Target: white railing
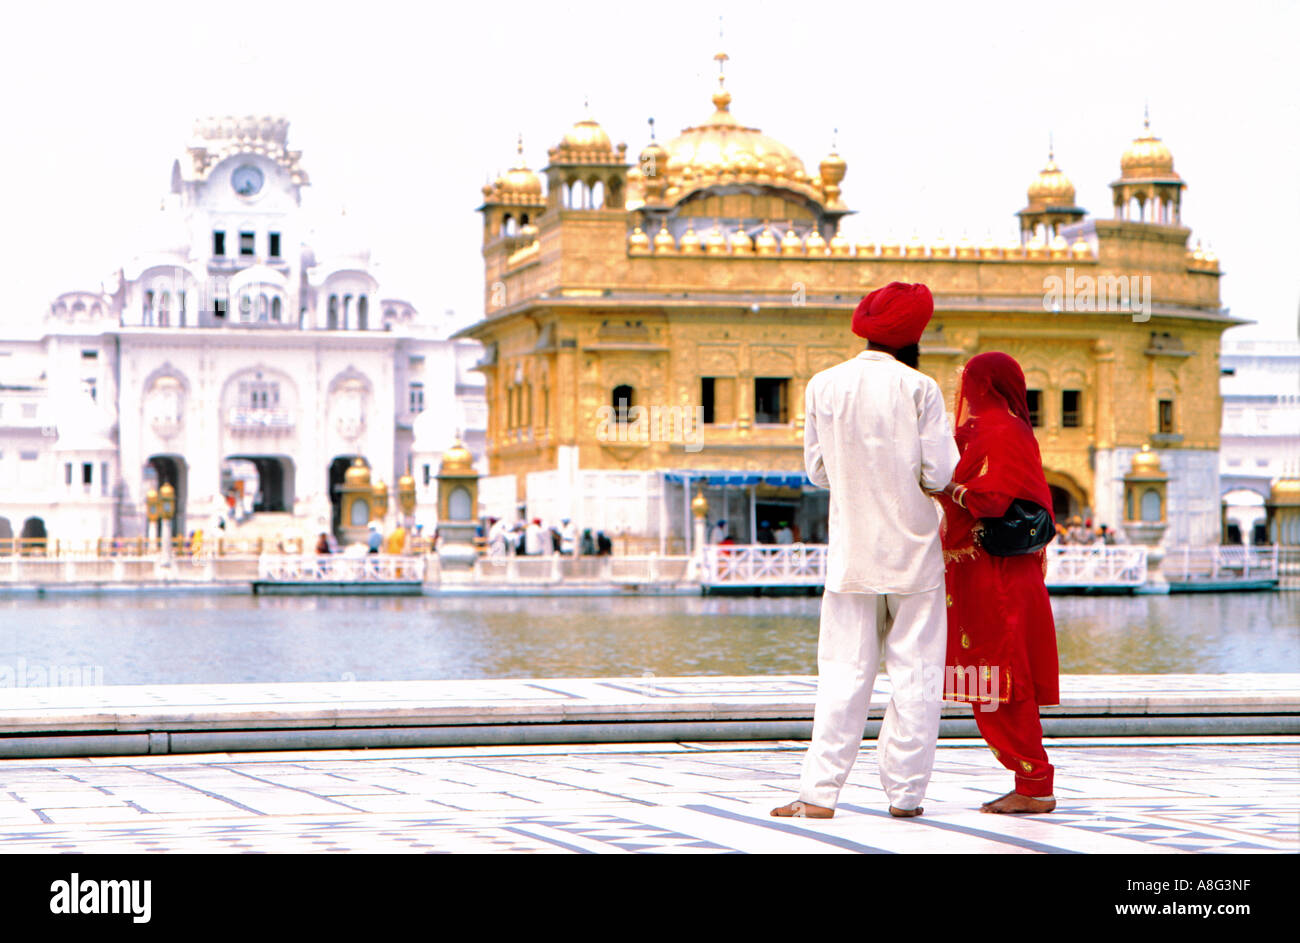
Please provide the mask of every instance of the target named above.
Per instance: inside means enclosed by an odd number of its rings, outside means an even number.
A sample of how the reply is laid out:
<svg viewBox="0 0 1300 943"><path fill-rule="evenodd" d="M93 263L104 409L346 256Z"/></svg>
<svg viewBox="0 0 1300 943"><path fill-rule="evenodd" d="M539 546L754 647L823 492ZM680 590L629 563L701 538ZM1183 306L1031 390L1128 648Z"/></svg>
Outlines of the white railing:
<svg viewBox="0 0 1300 943"><path fill-rule="evenodd" d="M1279 576L1279 555L1277 547L1214 546L1210 547L1177 547L1167 550L1161 567L1167 580L1188 583L1203 581L1224 582L1277 580Z"/></svg>
<svg viewBox="0 0 1300 943"><path fill-rule="evenodd" d="M824 586L825 579L827 546L821 544L761 545L711 545L703 548L701 580L704 585L717 586Z"/></svg>
<svg viewBox="0 0 1300 943"><path fill-rule="evenodd" d="M689 578L690 558L685 555L641 555L566 557L561 555L481 557L474 564L474 578L475 582L496 583L558 584L568 582L610 582L623 584L670 583L680 582Z"/></svg>
<svg viewBox="0 0 1300 943"><path fill-rule="evenodd" d="M407 556L372 554L357 557L337 556L305 556L266 554L258 558L257 580L268 582L322 583L327 582L423 582L426 561L423 556Z"/></svg>
<svg viewBox="0 0 1300 943"><path fill-rule="evenodd" d="M92 558L71 555L58 557L0 557L0 584L40 585L117 584L188 583L246 581L253 579L257 570L257 558L241 556L218 557L208 554L178 553L167 559L160 552L148 556L128 555Z"/></svg>
<svg viewBox="0 0 1300 943"><path fill-rule="evenodd" d="M1048 586L1094 586L1137 587L1145 583L1147 568L1147 548L1143 546L1092 546L1049 546L1047 550L1047 569L1045 581Z"/></svg>

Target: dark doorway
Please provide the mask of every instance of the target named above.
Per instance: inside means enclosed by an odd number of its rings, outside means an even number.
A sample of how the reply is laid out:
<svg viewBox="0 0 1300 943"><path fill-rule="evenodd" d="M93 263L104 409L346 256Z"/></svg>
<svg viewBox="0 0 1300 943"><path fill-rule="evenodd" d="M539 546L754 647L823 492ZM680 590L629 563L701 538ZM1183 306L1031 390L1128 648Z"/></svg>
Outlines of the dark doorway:
<svg viewBox="0 0 1300 943"><path fill-rule="evenodd" d="M154 455L147 460L144 474L145 482L144 488L146 492L152 487L160 490L164 484L170 484L175 491L175 509L173 517L173 535L185 535L185 513L187 498L187 465L183 457L176 455ZM161 536L161 520L158 532L152 536ZM141 494L142 502L145 496Z"/></svg>
<svg viewBox="0 0 1300 943"><path fill-rule="evenodd" d="M285 512L292 511L294 499L294 467L292 459L285 456L251 455L232 455L223 462L221 478L223 493L227 492L237 479L245 482L245 492L254 495L252 510L256 512Z"/></svg>
<svg viewBox="0 0 1300 943"><path fill-rule="evenodd" d="M341 524L342 486L347 470L358 456L337 456L329 465L329 496L332 510L331 523L331 529L336 538L341 540L340 528Z"/></svg>

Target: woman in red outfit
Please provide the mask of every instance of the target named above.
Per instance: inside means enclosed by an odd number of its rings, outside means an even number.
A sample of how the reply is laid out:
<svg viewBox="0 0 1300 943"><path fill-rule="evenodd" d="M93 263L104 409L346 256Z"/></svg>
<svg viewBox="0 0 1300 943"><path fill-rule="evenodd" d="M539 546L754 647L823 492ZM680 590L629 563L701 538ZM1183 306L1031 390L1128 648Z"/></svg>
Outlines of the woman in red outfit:
<svg viewBox="0 0 1300 943"><path fill-rule="evenodd" d="M1025 380L1019 364L1007 354L992 352L972 357L963 371L958 395L956 441L961 456L951 482L940 497L945 513L942 536L946 568L948 629L944 700L972 703L978 728L997 759L1015 774L1015 790L982 806L985 812L1051 812L1054 808L1053 769L1043 748L1039 706L1059 704L1059 670L1054 621L1044 580L1045 550L1016 556L989 555L977 540L982 518L1002 517L1016 498L1034 502L1051 512L1051 499L1029 417Z"/></svg>

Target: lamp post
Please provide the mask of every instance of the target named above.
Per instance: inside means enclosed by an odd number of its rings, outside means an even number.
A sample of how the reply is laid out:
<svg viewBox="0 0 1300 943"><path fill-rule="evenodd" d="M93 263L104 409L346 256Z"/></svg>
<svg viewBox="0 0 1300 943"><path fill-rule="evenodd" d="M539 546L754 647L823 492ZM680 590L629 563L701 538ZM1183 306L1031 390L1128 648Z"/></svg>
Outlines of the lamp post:
<svg viewBox="0 0 1300 943"><path fill-rule="evenodd" d="M415 478L408 472L399 478L397 494L398 502L403 518L401 522L404 526L413 525L413 517L416 507L416 491Z"/></svg>
<svg viewBox="0 0 1300 943"><path fill-rule="evenodd" d="M156 489L151 488L146 492L145 503L148 524L146 528L145 543L153 536L160 517L160 503L159 494Z"/></svg>
<svg viewBox="0 0 1300 943"><path fill-rule="evenodd" d="M175 495L175 488L169 483L164 483L158 493L160 514L162 519L163 561L163 566L170 566L172 557L172 543L174 523L174 516L176 508Z"/></svg>
<svg viewBox="0 0 1300 943"><path fill-rule="evenodd" d="M693 527L695 547L694 559L696 570L699 578L702 582L707 574L708 552L706 541L706 532L708 508L708 503L702 486L690 504L694 519Z"/></svg>

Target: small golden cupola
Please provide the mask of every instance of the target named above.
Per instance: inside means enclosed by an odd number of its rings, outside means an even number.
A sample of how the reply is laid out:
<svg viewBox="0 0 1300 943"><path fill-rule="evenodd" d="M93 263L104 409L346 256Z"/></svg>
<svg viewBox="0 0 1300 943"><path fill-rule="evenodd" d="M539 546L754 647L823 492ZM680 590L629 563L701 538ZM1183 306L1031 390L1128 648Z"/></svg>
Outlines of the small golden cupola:
<svg viewBox="0 0 1300 943"><path fill-rule="evenodd" d="M626 161L626 144L612 145L608 134L589 113L570 128L558 144L548 150L549 163L545 171L547 182L547 208L559 210L624 210L628 187L628 167Z"/></svg>
<svg viewBox="0 0 1300 943"><path fill-rule="evenodd" d="M660 206L664 202L668 184L668 174L669 152L655 139L654 118L649 119L651 139L648 145L641 151L635 170L640 189L640 203ZM629 194L629 207L633 203Z"/></svg>
<svg viewBox="0 0 1300 943"><path fill-rule="evenodd" d="M1151 133L1148 110L1144 115L1144 130L1142 135L1131 142L1121 156L1121 177L1111 183L1116 219L1166 226L1181 226L1181 191L1187 186L1174 169L1172 153L1166 144Z"/></svg>
<svg viewBox="0 0 1300 943"><path fill-rule="evenodd" d="M1049 244L1060 232L1060 227L1081 221L1085 215L1085 211L1076 205L1076 195L1074 185L1057 165L1054 158L1054 148L1049 142L1049 155L1048 162L1031 183L1027 192L1027 206L1015 214L1020 218L1021 244L1025 245L1038 238Z"/></svg>
<svg viewBox="0 0 1300 943"><path fill-rule="evenodd" d="M523 155L523 143L521 134L517 141L517 155L514 165L505 173L483 187L484 204L479 209L484 213L485 243L502 236L516 236L525 227L535 224L545 208L546 202L540 176L528 167Z"/></svg>

